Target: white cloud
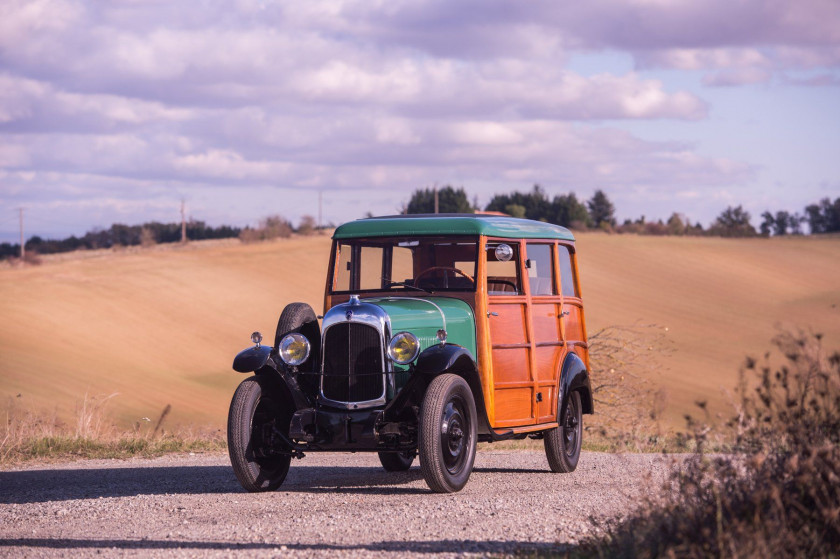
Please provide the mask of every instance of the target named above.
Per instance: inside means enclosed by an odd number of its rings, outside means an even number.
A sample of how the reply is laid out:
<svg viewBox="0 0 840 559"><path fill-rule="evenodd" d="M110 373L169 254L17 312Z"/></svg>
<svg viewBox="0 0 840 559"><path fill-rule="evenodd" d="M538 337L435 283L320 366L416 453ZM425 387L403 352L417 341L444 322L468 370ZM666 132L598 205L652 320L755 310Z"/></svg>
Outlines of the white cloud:
<svg viewBox="0 0 840 559"><path fill-rule="evenodd" d="M137 0L104 3L63 0L10 0L0 4L0 172L6 172L3 191L78 201L132 199L145 191L166 198L169 184L181 189L322 189L374 193L375 201L391 208L419 185L455 181L483 193L537 182L581 189L612 188L626 192L700 192L748 184L757 175L753 165L723 157L707 157L693 144L644 140L621 130L623 121L671 120L685 138L693 121L710 119L710 103L685 86L647 77L649 69L705 72L705 85L741 85L783 78L779 84L835 85L840 55L840 22L836 0L810 0L794 5L756 0L692 2L594 0L590 2L505 2L498 0L274 3L255 0L193 4ZM634 57L637 71L611 70L589 75L569 69L567 63L574 52L618 52ZM39 180L46 186L35 191L22 188Z"/></svg>

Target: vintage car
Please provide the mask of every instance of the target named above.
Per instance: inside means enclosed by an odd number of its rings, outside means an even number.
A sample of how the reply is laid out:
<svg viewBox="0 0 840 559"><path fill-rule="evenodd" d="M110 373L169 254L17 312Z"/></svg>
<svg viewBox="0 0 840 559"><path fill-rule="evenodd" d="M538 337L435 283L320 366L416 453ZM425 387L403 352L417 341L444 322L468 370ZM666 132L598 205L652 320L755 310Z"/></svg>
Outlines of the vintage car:
<svg viewBox="0 0 840 559"><path fill-rule="evenodd" d="M574 239L567 228L513 217L464 214L432 214L367 218L343 224L334 232L322 318L305 303L292 303L281 312L273 345L260 345L262 336L254 331L251 347L237 355L232 366L238 372L255 374L241 382L232 399L228 423L228 446L234 473L246 491L274 490L283 483L293 459L315 451L377 452L385 471L407 471L417 454L424 479L433 491L447 493L463 489L472 471L477 443L529 437L543 440L549 468L554 472L574 471L581 451L582 415L594 413L588 370L588 350Z"/></svg>

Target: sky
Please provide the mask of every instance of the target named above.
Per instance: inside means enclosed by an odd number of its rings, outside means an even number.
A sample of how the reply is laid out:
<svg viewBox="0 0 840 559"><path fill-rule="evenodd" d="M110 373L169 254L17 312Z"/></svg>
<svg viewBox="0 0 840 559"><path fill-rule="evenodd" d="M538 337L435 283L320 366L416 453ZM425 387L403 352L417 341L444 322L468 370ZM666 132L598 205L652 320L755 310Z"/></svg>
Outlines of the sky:
<svg viewBox="0 0 840 559"><path fill-rule="evenodd" d="M667 219L674 211L707 225L728 205L744 205L758 225L762 211L800 210L819 199L840 197L840 0L669 0L509 1L488 0L280 2L241 0L175 2L151 0L0 0L0 241L18 241L19 208L23 208L26 235L58 238L120 223L179 220L182 199L190 218L213 224L249 225L276 213L296 223L304 215L318 216L320 193L324 223L399 212L415 189L448 184L463 188L483 206L496 194L542 186L550 196L574 192L583 201L602 188L615 204L617 218Z"/></svg>

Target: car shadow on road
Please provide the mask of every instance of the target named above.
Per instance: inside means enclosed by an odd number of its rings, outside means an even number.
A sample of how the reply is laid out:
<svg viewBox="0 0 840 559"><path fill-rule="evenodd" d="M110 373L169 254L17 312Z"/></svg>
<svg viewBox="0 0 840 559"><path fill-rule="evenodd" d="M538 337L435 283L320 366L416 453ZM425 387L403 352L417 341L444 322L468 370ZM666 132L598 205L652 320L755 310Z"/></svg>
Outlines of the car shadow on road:
<svg viewBox="0 0 840 559"><path fill-rule="evenodd" d="M527 557L568 554L574 550L575 546L550 542L537 542L486 540L385 541L354 544L308 543L280 543L173 540L169 539L160 540L142 539L135 540L123 539L10 538L0 540L0 554L4 548L23 547L59 550L179 550L210 550L234 552L268 550L278 552L286 551L347 552L389 552L397 554L416 553L432 554L451 553L499 554L507 556L523 556Z"/></svg>
<svg viewBox="0 0 840 559"><path fill-rule="evenodd" d="M228 465L200 466L115 467L72 469L49 469L0 472L0 504L19 504L55 501L148 495L230 494L244 492ZM298 466L293 464L288 476L280 491L309 493L326 492L394 495L426 493L430 491L414 483L423 478L419 468L415 467L405 472L387 472L378 467L334 466Z"/></svg>

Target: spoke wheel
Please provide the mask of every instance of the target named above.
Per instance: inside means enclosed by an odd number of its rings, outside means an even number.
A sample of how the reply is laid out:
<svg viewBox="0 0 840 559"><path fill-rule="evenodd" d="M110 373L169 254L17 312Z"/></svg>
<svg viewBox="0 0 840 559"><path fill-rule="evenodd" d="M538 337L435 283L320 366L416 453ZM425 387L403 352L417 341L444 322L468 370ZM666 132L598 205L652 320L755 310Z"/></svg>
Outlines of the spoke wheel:
<svg viewBox="0 0 840 559"><path fill-rule="evenodd" d="M274 430L288 431L290 408L271 392L263 387L264 381L255 376L246 379L239 385L232 399L228 420L228 450L234 472L241 485L248 491L254 492L274 490L282 484L288 472L291 459L290 454L278 454L279 444Z"/></svg>
<svg viewBox="0 0 840 559"><path fill-rule="evenodd" d="M430 384L424 397L420 416L420 456L421 470L428 485L434 492L447 493L458 491L466 484L472 471L475 457L477 437L476 410L472 393L466 381L457 375L447 374L435 378Z"/></svg>
<svg viewBox="0 0 840 559"><path fill-rule="evenodd" d="M579 460L582 440L582 410L579 392L572 392L569 396L566 408L561 419L561 423L558 427L545 432L544 439L545 452L552 472L567 473L574 471Z"/></svg>

